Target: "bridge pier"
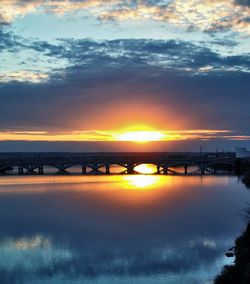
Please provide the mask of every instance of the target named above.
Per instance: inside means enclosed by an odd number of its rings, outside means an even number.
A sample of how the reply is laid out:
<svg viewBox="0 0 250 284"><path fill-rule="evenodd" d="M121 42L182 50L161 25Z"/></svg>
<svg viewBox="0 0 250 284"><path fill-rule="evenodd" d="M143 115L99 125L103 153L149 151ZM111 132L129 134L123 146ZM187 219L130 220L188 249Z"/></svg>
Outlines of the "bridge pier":
<svg viewBox="0 0 250 284"><path fill-rule="evenodd" d="M18 173L19 175L23 175L24 173L24 168L22 166L18 166Z"/></svg>
<svg viewBox="0 0 250 284"><path fill-rule="evenodd" d="M168 173L168 167L164 167L163 171L164 175L168 175L169 171Z"/></svg>
<svg viewBox="0 0 250 284"><path fill-rule="evenodd" d="M157 174L160 175L161 173L161 166L159 165L157 165Z"/></svg>
<svg viewBox="0 0 250 284"><path fill-rule="evenodd" d="M184 174L187 175L188 171L188 165L184 165Z"/></svg>
<svg viewBox="0 0 250 284"><path fill-rule="evenodd" d="M168 175L169 173L169 166L166 164L164 164L163 169L163 173L164 175Z"/></svg>
<svg viewBox="0 0 250 284"><path fill-rule="evenodd" d="M86 165L82 165L82 173L84 176L87 172L87 166Z"/></svg>
<svg viewBox="0 0 250 284"><path fill-rule="evenodd" d="M69 166L64 164L60 164L62 165L57 165L56 167L58 170L57 174L61 174L64 175L68 174L67 169Z"/></svg>
<svg viewBox="0 0 250 284"><path fill-rule="evenodd" d="M201 176L202 175L206 174L205 173L205 166L204 162L201 162L200 169Z"/></svg>
<svg viewBox="0 0 250 284"><path fill-rule="evenodd" d="M90 173L92 174L96 174L95 175L102 173L99 171L100 166L96 163L88 165L91 169Z"/></svg>
<svg viewBox="0 0 250 284"><path fill-rule="evenodd" d="M25 167L27 171L24 173L30 175L34 175L38 173L34 171L36 170L35 169L38 167L33 165L29 165Z"/></svg>
<svg viewBox="0 0 250 284"><path fill-rule="evenodd" d="M216 164L213 169L213 173L216 174L217 174Z"/></svg>
<svg viewBox="0 0 250 284"><path fill-rule="evenodd" d="M110 165L108 164L105 165L106 174L110 174Z"/></svg>
<svg viewBox="0 0 250 284"><path fill-rule="evenodd" d="M130 165L130 163L126 165L127 170L127 174L135 174L136 173L134 169L135 168L135 164L131 163Z"/></svg>
<svg viewBox="0 0 250 284"><path fill-rule="evenodd" d="M40 165L38 169L38 171L39 175L43 175L44 173L44 169L42 165Z"/></svg>

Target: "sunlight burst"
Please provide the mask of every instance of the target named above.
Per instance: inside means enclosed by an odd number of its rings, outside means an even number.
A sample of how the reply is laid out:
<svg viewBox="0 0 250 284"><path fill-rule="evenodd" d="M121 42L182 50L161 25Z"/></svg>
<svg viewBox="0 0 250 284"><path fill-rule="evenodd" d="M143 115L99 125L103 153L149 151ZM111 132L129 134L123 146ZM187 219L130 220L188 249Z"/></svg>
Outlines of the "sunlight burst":
<svg viewBox="0 0 250 284"><path fill-rule="evenodd" d="M155 141L160 141L166 139L166 134L163 133L159 131L129 131L118 135L117 140L120 141L130 141L142 143L146 142Z"/></svg>
<svg viewBox="0 0 250 284"><path fill-rule="evenodd" d="M123 179L123 187L134 190L141 189L145 189L149 190L160 186L164 181L164 180L161 176L151 175L130 175L128 176L124 176Z"/></svg>
<svg viewBox="0 0 250 284"><path fill-rule="evenodd" d="M137 166L133 169L137 172L143 174L153 174L157 172L156 165L148 164L141 164Z"/></svg>

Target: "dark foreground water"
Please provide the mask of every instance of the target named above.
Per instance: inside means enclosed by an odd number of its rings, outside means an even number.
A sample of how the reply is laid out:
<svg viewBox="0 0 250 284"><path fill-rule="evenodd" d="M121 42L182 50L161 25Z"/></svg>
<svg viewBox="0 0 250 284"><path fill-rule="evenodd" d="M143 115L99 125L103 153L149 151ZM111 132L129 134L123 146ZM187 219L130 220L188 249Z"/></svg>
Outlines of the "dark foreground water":
<svg viewBox="0 0 250 284"><path fill-rule="evenodd" d="M250 193L236 177L189 177L151 176L135 175L137 176L59 177L0 177L0 283L40 283L44 284L55 283L86 283L111 284L115 283L144 284L162 283L167 284L210 283L225 263L229 263L233 259L225 259L224 254L244 228L243 219L240 215L250 198Z"/></svg>

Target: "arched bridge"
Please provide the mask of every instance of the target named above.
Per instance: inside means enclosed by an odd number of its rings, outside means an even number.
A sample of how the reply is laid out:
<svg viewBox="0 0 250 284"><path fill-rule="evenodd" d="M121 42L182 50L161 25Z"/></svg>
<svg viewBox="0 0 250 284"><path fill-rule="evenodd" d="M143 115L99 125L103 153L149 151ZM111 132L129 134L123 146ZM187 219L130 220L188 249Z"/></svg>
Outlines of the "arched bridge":
<svg viewBox="0 0 250 284"><path fill-rule="evenodd" d="M73 167L78 167L80 173L84 175L91 174L114 174L112 170L115 166L119 166L122 170L117 174L137 174L136 167L142 164L150 164L155 166L155 174L176 175L206 175L226 173L227 174L234 173L236 165L236 158L234 153L170 153L164 152L150 153L145 153L0 153L0 174L4 175L14 173L21 175L25 175L46 174L48 168L55 169L54 174L67 174L69 169Z"/></svg>

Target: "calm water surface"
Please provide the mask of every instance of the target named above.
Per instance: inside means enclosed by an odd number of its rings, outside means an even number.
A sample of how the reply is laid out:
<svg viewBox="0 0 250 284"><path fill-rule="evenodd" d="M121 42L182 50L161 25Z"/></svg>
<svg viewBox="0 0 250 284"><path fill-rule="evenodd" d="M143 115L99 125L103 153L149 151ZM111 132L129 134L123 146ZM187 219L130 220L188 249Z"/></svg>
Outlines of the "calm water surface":
<svg viewBox="0 0 250 284"><path fill-rule="evenodd" d="M118 283L145 284L149 283L190 284L212 283L212 279L221 269L223 265L233 260L224 258L224 252L233 244L234 240L244 228L244 221L240 214L250 199L250 193L236 177L211 177L149 176L141 175L125 176L61 176L25 177L12 176L0 178L0 284L11 283L47 283L86 283L111 284Z"/></svg>

